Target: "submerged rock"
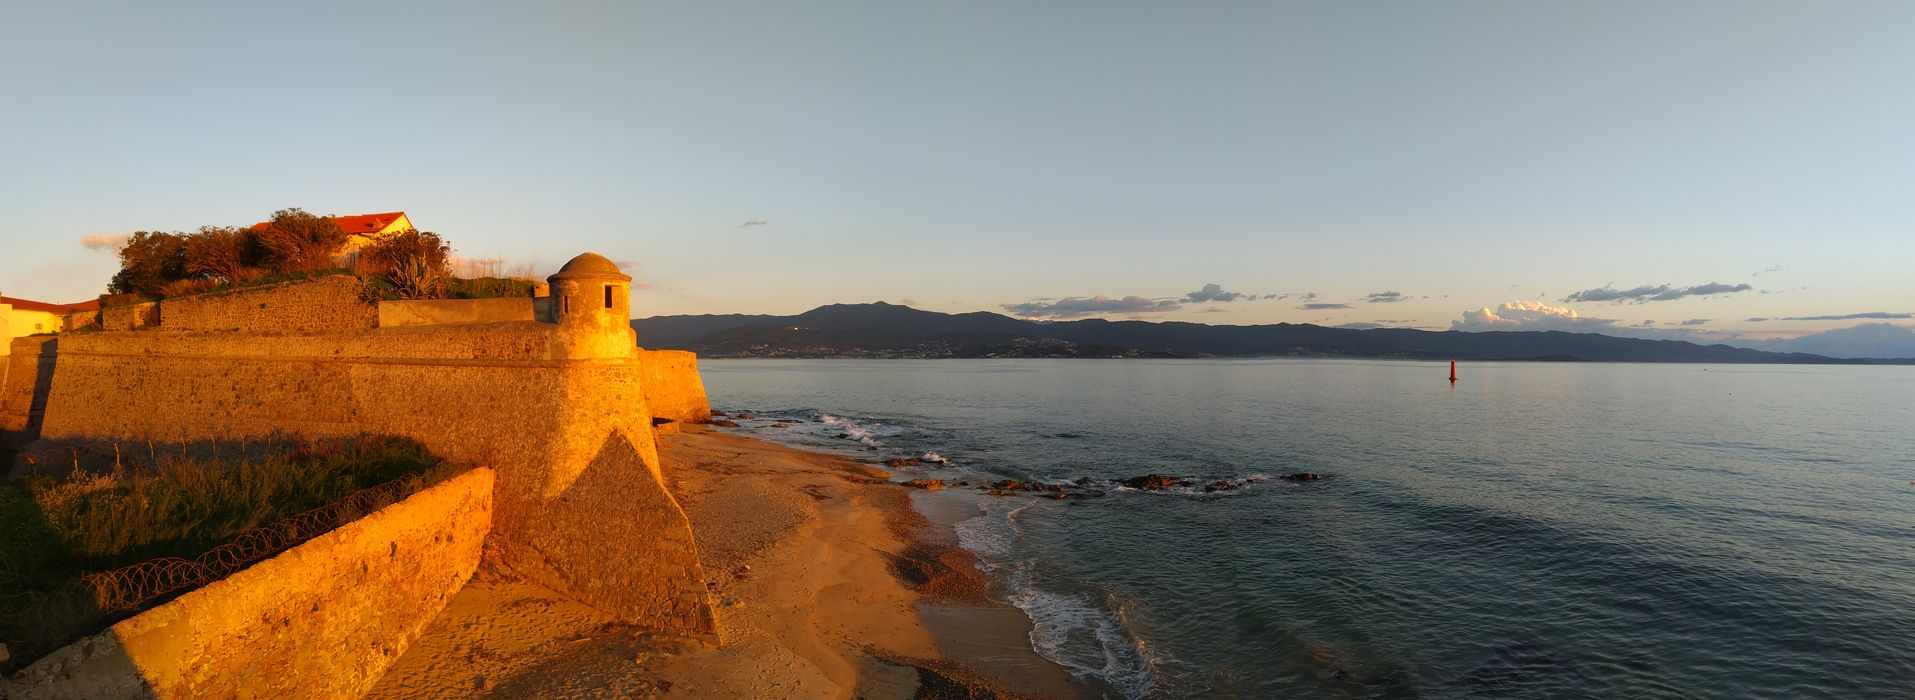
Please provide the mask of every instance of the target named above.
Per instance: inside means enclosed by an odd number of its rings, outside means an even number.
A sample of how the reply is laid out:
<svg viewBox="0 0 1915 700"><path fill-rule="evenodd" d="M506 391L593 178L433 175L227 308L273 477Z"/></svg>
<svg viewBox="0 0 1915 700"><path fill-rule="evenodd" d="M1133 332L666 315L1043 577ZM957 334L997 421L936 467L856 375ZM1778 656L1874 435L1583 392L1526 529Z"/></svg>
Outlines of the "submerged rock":
<svg viewBox="0 0 1915 700"><path fill-rule="evenodd" d="M1142 476L1126 479L1120 482L1123 486L1135 489L1158 490L1164 490L1179 485L1183 481L1177 477L1153 473Z"/></svg>
<svg viewBox="0 0 1915 700"><path fill-rule="evenodd" d="M1231 491L1240 489L1238 485L1226 480L1219 480L1205 485L1204 492Z"/></svg>
<svg viewBox="0 0 1915 700"><path fill-rule="evenodd" d="M1300 472L1291 474L1284 475L1278 478L1288 481L1311 481L1320 480L1321 476L1315 473L1307 472Z"/></svg>
<svg viewBox="0 0 1915 700"><path fill-rule="evenodd" d="M914 457L908 458L892 458L886 461L886 465L890 467L895 468L920 465L925 463L922 458Z"/></svg>
<svg viewBox="0 0 1915 700"><path fill-rule="evenodd" d="M1016 480L1006 479L995 482L990 485L990 489L1004 491L1008 492L1026 490L1027 486L1022 482Z"/></svg>
<svg viewBox="0 0 1915 700"><path fill-rule="evenodd" d="M728 419L714 420L711 424L721 427L732 428L737 428L741 426L736 422Z"/></svg>
<svg viewBox="0 0 1915 700"><path fill-rule="evenodd" d="M932 491L941 490L944 486L944 482L939 479L915 479L904 482L906 486Z"/></svg>

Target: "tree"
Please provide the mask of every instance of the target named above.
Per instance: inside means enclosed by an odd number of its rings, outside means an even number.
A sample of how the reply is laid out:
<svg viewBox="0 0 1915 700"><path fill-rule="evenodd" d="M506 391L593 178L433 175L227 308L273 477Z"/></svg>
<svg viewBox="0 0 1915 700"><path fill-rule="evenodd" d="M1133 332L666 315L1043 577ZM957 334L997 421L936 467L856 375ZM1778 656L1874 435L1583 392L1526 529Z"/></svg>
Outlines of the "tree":
<svg viewBox="0 0 1915 700"><path fill-rule="evenodd" d="M256 278L259 272L253 267L261 256L257 234L246 228L206 226L186 237L185 252L185 270L195 276L221 283L238 282Z"/></svg>
<svg viewBox="0 0 1915 700"><path fill-rule="evenodd" d="M147 296L158 296L165 284L189 277L186 265L186 236L173 233L141 231L134 233L120 251L121 270L114 275L109 286L109 292L117 294L137 294Z"/></svg>
<svg viewBox="0 0 1915 700"><path fill-rule="evenodd" d="M403 298L414 299L444 298L447 294L451 270L451 248L435 233L409 230L384 237L361 251L361 262L393 284Z"/></svg>
<svg viewBox="0 0 1915 700"><path fill-rule="evenodd" d="M330 268L349 237L331 218L316 216L297 208L276 211L271 220L254 231L262 256L262 262L276 272L285 273Z"/></svg>

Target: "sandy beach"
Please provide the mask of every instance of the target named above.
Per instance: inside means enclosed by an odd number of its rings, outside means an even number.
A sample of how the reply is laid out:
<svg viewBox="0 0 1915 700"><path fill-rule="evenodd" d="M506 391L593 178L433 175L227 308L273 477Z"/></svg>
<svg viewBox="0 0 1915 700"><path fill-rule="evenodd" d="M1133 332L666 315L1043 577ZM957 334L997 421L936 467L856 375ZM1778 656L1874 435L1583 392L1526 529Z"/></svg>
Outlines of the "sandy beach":
<svg viewBox="0 0 1915 700"><path fill-rule="evenodd" d="M1088 696L1065 671L1028 648L1029 621L1019 610L994 602L969 553L957 548L948 527L928 520L912 507L913 489L891 482L884 471L840 458L690 426L662 439L661 454L668 482L690 518L719 617L719 646L618 624L604 614L498 570L481 570L382 679L370 698L425 698L455 694L491 697L1066 698Z"/></svg>

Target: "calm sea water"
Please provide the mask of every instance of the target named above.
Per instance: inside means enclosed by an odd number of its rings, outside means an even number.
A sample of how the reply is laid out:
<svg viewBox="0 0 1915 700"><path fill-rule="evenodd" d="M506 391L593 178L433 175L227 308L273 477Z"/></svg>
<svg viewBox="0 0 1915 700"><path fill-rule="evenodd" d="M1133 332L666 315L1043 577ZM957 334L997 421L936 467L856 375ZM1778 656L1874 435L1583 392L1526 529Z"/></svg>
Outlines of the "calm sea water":
<svg viewBox="0 0 1915 700"><path fill-rule="evenodd" d="M1339 361L834 360L701 362L714 408L759 411L745 432L792 443L846 450L874 460L936 452L951 464L925 473L946 478L1107 479L1157 472L1244 484L1224 494L1142 492L1104 486L1109 496L1072 501L982 497L959 533L1011 600L1033 616L1038 651L1131 697L1915 697L1915 368L1602 364L1466 363L1455 387L1438 363ZM1301 484L1264 477L1313 471L1324 479Z"/></svg>

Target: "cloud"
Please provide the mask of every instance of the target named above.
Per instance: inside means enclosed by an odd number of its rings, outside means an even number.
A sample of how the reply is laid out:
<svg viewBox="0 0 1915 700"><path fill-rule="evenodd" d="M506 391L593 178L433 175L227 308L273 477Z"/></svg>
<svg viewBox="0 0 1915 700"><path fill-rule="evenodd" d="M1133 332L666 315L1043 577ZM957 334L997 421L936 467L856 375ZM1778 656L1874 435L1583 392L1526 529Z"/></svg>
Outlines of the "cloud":
<svg viewBox="0 0 1915 700"><path fill-rule="evenodd" d="M756 226L763 226L768 225L768 221L761 219L749 219L738 227L741 228L746 228Z"/></svg>
<svg viewBox="0 0 1915 700"><path fill-rule="evenodd" d="M1669 285L1642 286L1625 290L1618 290L1610 286L1576 292L1564 298L1563 302L1616 302L1633 301L1639 303L1650 301L1667 301L1693 296L1704 296L1752 290L1751 285L1743 284L1728 285L1712 282L1706 284L1683 288L1673 287Z"/></svg>
<svg viewBox="0 0 1915 700"><path fill-rule="evenodd" d="M1070 318L1109 313L1132 314L1166 312L1181 309L1182 305L1171 299L1156 300L1139 296L1127 296L1117 299L1099 295L1091 298L1066 297L1053 302L1036 301L1017 304L1002 304L1001 308L1025 318Z"/></svg>
<svg viewBox="0 0 1915 700"><path fill-rule="evenodd" d="M1572 309L1547 305L1536 301L1513 301L1502 304L1495 309L1485 308L1463 312L1463 319L1451 322L1451 329L1463 331L1517 330L1564 330L1592 332L1614 328L1615 320L1584 317Z"/></svg>
<svg viewBox="0 0 1915 700"><path fill-rule="evenodd" d="M1188 293L1182 297L1182 301L1188 303L1223 302L1228 302L1240 299L1255 299L1255 295L1248 295L1236 292L1225 291L1218 283L1206 283L1200 290Z"/></svg>
<svg viewBox="0 0 1915 700"><path fill-rule="evenodd" d="M1352 308L1350 304L1342 303L1306 303L1296 308L1304 310L1318 310L1347 309Z"/></svg>
<svg viewBox="0 0 1915 700"><path fill-rule="evenodd" d="M917 300L909 298L900 299L900 303L905 306L914 307L918 304Z"/></svg>
<svg viewBox="0 0 1915 700"><path fill-rule="evenodd" d="M1782 271L1784 268L1780 265L1775 265L1750 274L1753 276L1758 276L1767 273L1774 273Z"/></svg>
<svg viewBox="0 0 1915 700"><path fill-rule="evenodd" d="M1373 303L1391 303L1400 301L1404 299L1403 295L1398 292L1392 291L1384 291L1370 294L1365 297L1368 302Z"/></svg>
<svg viewBox="0 0 1915 700"><path fill-rule="evenodd" d="M130 234L117 234L105 235L96 234L83 236L80 242L82 246L90 250L102 252L111 252L116 253L125 246L130 237Z"/></svg>
<svg viewBox="0 0 1915 700"><path fill-rule="evenodd" d="M1746 320L1750 322L1762 322L1774 320L1789 321L1828 321L1851 320L1896 320L1915 319L1915 313L1875 312L1866 312L1838 315L1827 315L1772 318L1768 317L1753 317Z"/></svg>
<svg viewBox="0 0 1915 700"><path fill-rule="evenodd" d="M1655 321L1646 319L1637 325L1640 327L1651 327L1655 325Z"/></svg>
<svg viewBox="0 0 1915 700"><path fill-rule="evenodd" d="M1704 319L1698 318L1696 319L1690 319L1679 322L1679 325L1686 326L1696 326L1706 324L1714 319Z"/></svg>

